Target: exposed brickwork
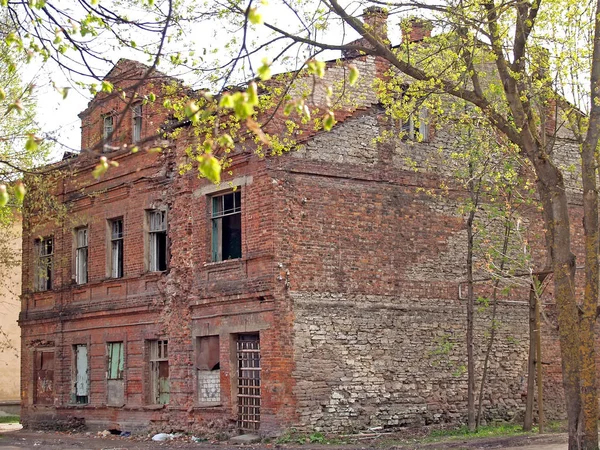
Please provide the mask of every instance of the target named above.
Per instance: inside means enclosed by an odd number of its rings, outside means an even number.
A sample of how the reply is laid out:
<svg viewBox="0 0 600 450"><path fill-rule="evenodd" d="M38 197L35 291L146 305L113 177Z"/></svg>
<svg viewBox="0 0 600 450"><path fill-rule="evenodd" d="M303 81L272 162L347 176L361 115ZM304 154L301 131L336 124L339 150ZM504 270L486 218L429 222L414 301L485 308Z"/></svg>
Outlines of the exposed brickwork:
<svg viewBox="0 0 600 450"><path fill-rule="evenodd" d="M363 77L337 118L340 122L331 133L308 130L302 138L304 146L297 152L277 158L261 159L249 152L237 152L232 159L232 173L217 187L190 174L179 175L176 168L193 138L185 133L158 155L145 152L130 154L132 114L120 97L101 93L82 114L82 149L93 150L68 163L72 172L58 183L55 190L70 212L57 223L27 221L23 237L22 386L22 421L27 427L72 416L84 417L88 425L100 428L143 429L192 429L212 426L231 428L237 419L237 371L236 337L244 333L260 334L261 380L260 432L270 433L292 425L338 431L376 425L391 426L461 421L465 414L464 301L458 300L458 282L464 278L464 219L458 213L459 190L437 199L422 190L436 187L450 172L438 150L451 145L451 136L444 130L431 131L431 143L373 143L382 127L388 126L372 88L372 79L384 73L385 65L371 56L353 59ZM501 324L491 360L490 386L484 401L486 418L508 418L522 410L527 342L526 288L501 299ZM230 191L229 181L239 189L241 201L242 258L212 262L212 195ZM220 404L199 404L196 370L199 337L219 336ZM166 272L149 272L146 210L167 209L169 266ZM54 279L51 291L33 293L34 240L41 235L54 237ZM109 158L120 163L99 180L92 179L104 113L126 116L113 141ZM124 342L125 352L123 406L108 406L107 342ZM168 340L169 404L153 404L151 340ZM89 399L86 405L74 404L74 345L88 345ZM124 229L124 277L110 279L109 220L122 217ZM41 404L36 396L36 355L40 352L55 352L50 404ZM75 285L74 228L87 225L89 234L88 283ZM547 392L561 396L555 337L548 333ZM155 132L169 116L156 104L144 105L143 137ZM489 309L477 315L477 336L482 339L489 326ZM123 60L108 78L132 71L139 75L140 66ZM342 65L328 64L327 81L345 76ZM151 92L164 80L159 74L139 95ZM282 127L285 118L277 114L269 126ZM127 95L136 77L120 84ZM549 403L554 413L560 414L560 403ZM528 214L532 223L539 219L535 210ZM406 162L410 155L420 168ZM477 351L481 371L482 346ZM323 98L318 88L314 98Z"/></svg>

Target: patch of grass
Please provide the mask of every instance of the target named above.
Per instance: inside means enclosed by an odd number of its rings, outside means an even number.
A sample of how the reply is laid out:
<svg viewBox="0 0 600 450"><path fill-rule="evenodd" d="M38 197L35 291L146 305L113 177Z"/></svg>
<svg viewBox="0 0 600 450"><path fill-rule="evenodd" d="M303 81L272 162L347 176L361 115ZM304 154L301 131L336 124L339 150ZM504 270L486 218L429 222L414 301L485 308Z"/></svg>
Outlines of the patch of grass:
<svg viewBox="0 0 600 450"><path fill-rule="evenodd" d="M20 419L20 416L16 415L9 415L7 416L0 416L0 423L19 423Z"/></svg>
<svg viewBox="0 0 600 450"><path fill-rule="evenodd" d="M482 426L475 432L470 432L467 426L465 425L458 428L441 430L433 430L426 439L432 441L437 441L449 438L462 438L483 438L501 436L511 436L523 434L527 434L523 430L521 424L497 424L499 425Z"/></svg>

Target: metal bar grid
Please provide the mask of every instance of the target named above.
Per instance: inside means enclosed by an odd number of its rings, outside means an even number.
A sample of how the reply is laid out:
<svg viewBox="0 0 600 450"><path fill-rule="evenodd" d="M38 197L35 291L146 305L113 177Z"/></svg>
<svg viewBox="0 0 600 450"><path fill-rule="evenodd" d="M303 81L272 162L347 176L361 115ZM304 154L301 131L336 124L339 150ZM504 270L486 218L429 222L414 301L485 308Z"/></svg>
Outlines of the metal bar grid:
<svg viewBox="0 0 600 450"><path fill-rule="evenodd" d="M238 374L238 429L246 431L255 431L259 429L260 425L260 404L261 400L260 393L260 344L258 335L240 335L237 344Z"/></svg>

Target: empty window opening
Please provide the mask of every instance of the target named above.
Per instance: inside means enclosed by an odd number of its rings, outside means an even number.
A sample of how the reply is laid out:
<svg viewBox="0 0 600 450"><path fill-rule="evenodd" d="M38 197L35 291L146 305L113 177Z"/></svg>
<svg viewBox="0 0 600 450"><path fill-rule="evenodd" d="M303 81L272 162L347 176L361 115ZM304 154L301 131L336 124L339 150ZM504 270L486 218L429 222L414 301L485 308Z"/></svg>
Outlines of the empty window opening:
<svg viewBox="0 0 600 450"><path fill-rule="evenodd" d="M81 404L87 404L89 401L89 387L88 364L88 349L86 344L74 346L75 363L74 372L74 382L73 391L74 403Z"/></svg>
<svg viewBox="0 0 600 450"><path fill-rule="evenodd" d="M111 240L110 257L110 276L113 278L119 278L123 277L123 219L115 219L110 221Z"/></svg>
<svg viewBox="0 0 600 450"><path fill-rule="evenodd" d="M258 334L244 334L238 336L237 345L238 391L237 397L238 403L238 428L241 430L252 431L258 430L260 426L261 382L260 343Z"/></svg>
<svg viewBox="0 0 600 450"><path fill-rule="evenodd" d="M168 340L156 340L154 341L150 341L150 358L151 390L151 403L156 404L168 404L170 395L169 373L168 350Z"/></svg>
<svg viewBox="0 0 600 450"><path fill-rule="evenodd" d="M54 399L53 389L54 379L54 351L36 351L34 354L34 363L35 381L34 403L42 405L54 405Z"/></svg>
<svg viewBox="0 0 600 450"><path fill-rule="evenodd" d="M109 342L107 345L107 404L110 406L120 406L124 405L124 367L125 363L124 354L124 342Z"/></svg>
<svg viewBox="0 0 600 450"><path fill-rule="evenodd" d="M44 291L52 289L53 267L53 237L46 237L48 238L39 239L35 241L36 260L34 278L34 285L35 291Z"/></svg>
<svg viewBox="0 0 600 450"><path fill-rule="evenodd" d="M139 142L141 140L142 126L142 104L135 104L132 108L132 142L135 143Z"/></svg>
<svg viewBox="0 0 600 450"><path fill-rule="evenodd" d="M197 354L196 362L198 386L198 403L220 403L220 392L221 388L220 383L220 363L219 336L197 337Z"/></svg>
<svg viewBox="0 0 600 450"><path fill-rule="evenodd" d="M163 271L167 269L167 232L166 211L156 210L148 211L149 249L149 271Z"/></svg>
<svg viewBox="0 0 600 450"><path fill-rule="evenodd" d="M237 191L213 197L212 200L212 261L221 261L231 259L241 258L242 254L241 217L241 193L238 189Z"/></svg>
<svg viewBox="0 0 600 450"><path fill-rule="evenodd" d="M111 137L112 139L113 129L113 121L114 119L112 115L108 115L103 117L103 137L105 145L110 145Z"/></svg>
<svg viewBox="0 0 600 450"><path fill-rule="evenodd" d="M75 276L77 284L84 284L88 282L88 228L81 228L76 230L76 267Z"/></svg>

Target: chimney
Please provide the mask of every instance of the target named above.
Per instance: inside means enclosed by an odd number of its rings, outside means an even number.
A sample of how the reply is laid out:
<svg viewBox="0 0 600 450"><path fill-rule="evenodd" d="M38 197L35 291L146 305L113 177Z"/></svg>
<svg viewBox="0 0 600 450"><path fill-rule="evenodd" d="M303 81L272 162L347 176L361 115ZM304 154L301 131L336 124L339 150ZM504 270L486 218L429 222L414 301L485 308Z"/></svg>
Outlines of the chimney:
<svg viewBox="0 0 600 450"><path fill-rule="evenodd" d="M425 38L430 38L433 25L429 20L412 17L401 22L402 36L402 43L410 43L421 42Z"/></svg>
<svg viewBox="0 0 600 450"><path fill-rule="evenodd" d="M364 9L363 14L363 20L369 32L374 35L380 38L382 42L386 43L388 42L387 27L388 11L384 8L376 6L371 6Z"/></svg>

